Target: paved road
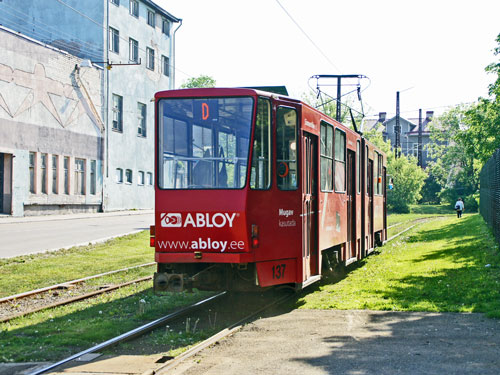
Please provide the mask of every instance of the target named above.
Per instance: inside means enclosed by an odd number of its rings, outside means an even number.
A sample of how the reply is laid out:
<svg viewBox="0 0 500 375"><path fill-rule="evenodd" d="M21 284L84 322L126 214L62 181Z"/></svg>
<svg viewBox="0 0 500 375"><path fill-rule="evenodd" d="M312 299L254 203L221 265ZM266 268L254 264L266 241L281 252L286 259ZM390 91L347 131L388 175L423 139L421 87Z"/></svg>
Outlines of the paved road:
<svg viewBox="0 0 500 375"><path fill-rule="evenodd" d="M5 258L71 247L77 245L85 245L89 243L100 242L115 237L148 229L154 222L154 216L153 211L136 211L105 213L49 216L41 217L9 218L0 218L0 258Z"/></svg>

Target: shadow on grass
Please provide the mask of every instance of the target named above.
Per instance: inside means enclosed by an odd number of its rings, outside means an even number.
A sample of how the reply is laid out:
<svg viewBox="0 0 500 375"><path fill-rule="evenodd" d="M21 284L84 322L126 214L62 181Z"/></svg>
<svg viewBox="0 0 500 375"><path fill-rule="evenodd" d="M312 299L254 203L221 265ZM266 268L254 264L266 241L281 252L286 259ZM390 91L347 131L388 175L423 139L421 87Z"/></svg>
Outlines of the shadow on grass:
<svg viewBox="0 0 500 375"><path fill-rule="evenodd" d="M384 299L390 300L396 309L443 311L464 311L483 312L492 317L500 317L500 292L498 287L500 283L500 257L495 247L490 246L493 240L480 216L476 214L465 216L437 229L421 230L407 238L407 243L430 243L436 241L444 242L444 246L437 246L437 249L412 260L412 263L428 262L429 268L436 267L434 271L429 271L424 275L412 275L396 280L382 291ZM447 266L442 266L438 263L442 259Z"/></svg>

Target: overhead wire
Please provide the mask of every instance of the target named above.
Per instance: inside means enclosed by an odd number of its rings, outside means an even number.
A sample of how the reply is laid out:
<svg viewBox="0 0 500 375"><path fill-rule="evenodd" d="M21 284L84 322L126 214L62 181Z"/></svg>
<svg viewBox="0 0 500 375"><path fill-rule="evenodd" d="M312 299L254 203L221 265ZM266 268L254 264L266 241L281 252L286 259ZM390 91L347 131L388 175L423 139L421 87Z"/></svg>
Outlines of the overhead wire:
<svg viewBox="0 0 500 375"><path fill-rule="evenodd" d="M86 15L73 7L61 0L55 0L57 1L63 5L67 7L83 17L87 18L88 19L100 27L106 32L109 32L108 28L102 23L100 23L97 21ZM173 64L169 63L169 67L174 69L179 72L189 77L193 77L187 73L182 71L178 67ZM158 62L158 66L160 66L161 62L161 56L155 56L154 59L156 65L156 61ZM131 41L128 40L124 37L119 34L118 37L122 40L127 44ZM143 52L147 55L147 50L138 46L138 49Z"/></svg>
<svg viewBox="0 0 500 375"><path fill-rule="evenodd" d="M281 8L285 13L299 29L302 33L320 53L338 72L342 72L321 49L314 41L305 31L300 25L292 16L287 10L281 3L279 0L275 0Z"/></svg>
<svg viewBox="0 0 500 375"><path fill-rule="evenodd" d="M17 19L17 20L10 18L10 20L21 33L25 33L27 36L32 35L36 38L42 40L44 39L51 40L51 34L65 35L82 44L83 47L90 47L82 52L91 60L103 60L106 47L102 49L95 48L96 44L82 40L74 35L65 32L55 28L40 21L32 21L29 14L21 10L8 5L9 4L3 4L19 14L15 14L6 10L4 11ZM102 23L90 17L61 0L55 0L67 7L78 14L78 15L87 19L101 28L108 33L108 28ZM75 55L81 54L82 50L74 46L63 40L58 40L55 45L59 48ZM183 71L169 61L169 68L188 77L193 76ZM161 66L162 61L162 57L155 54L154 61L156 66ZM118 37L128 45L130 41L119 34ZM138 46L138 50L143 52L147 57L147 49ZM30 25L39 29L39 33L35 32L29 27ZM120 48L118 54L120 57ZM127 61L131 60L126 57ZM24 17L19 16L20 13ZM55 31L50 30L49 27Z"/></svg>

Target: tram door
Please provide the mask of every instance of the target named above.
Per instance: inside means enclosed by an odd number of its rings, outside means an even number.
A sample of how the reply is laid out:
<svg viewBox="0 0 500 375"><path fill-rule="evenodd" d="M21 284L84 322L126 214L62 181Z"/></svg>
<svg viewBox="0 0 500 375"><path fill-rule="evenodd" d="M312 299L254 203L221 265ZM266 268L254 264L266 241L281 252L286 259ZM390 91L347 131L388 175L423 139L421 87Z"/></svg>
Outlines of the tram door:
<svg viewBox="0 0 500 375"><path fill-rule="evenodd" d="M347 157L347 242L347 259L350 259L356 257L356 210L355 203L356 205L355 176L356 176L355 169L355 154L352 150L348 150Z"/></svg>
<svg viewBox="0 0 500 375"><path fill-rule="evenodd" d="M303 218L302 222L303 228L303 272L305 279L309 278L313 274L318 274L318 268L317 223L317 198L316 194L317 186L317 137L304 132L302 150L302 182Z"/></svg>
<svg viewBox="0 0 500 375"><path fill-rule="evenodd" d="M373 161L370 159L368 159L367 178L367 188L366 192L368 200L368 204L367 221L368 225L367 226L368 230L367 237L366 241L367 241L366 249L369 249L373 247Z"/></svg>

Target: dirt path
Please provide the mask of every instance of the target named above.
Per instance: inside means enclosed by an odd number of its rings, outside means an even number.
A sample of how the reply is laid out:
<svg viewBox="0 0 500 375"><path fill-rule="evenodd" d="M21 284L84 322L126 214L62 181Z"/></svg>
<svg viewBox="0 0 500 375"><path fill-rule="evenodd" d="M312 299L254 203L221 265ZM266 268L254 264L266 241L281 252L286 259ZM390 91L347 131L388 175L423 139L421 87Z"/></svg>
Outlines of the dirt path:
<svg viewBox="0 0 500 375"><path fill-rule="evenodd" d="M223 340L182 363L168 374L305 374L427 374L467 374L500 375L500 321L487 318L480 314L356 311L320 310L294 310L257 320L227 339Z"/></svg>

